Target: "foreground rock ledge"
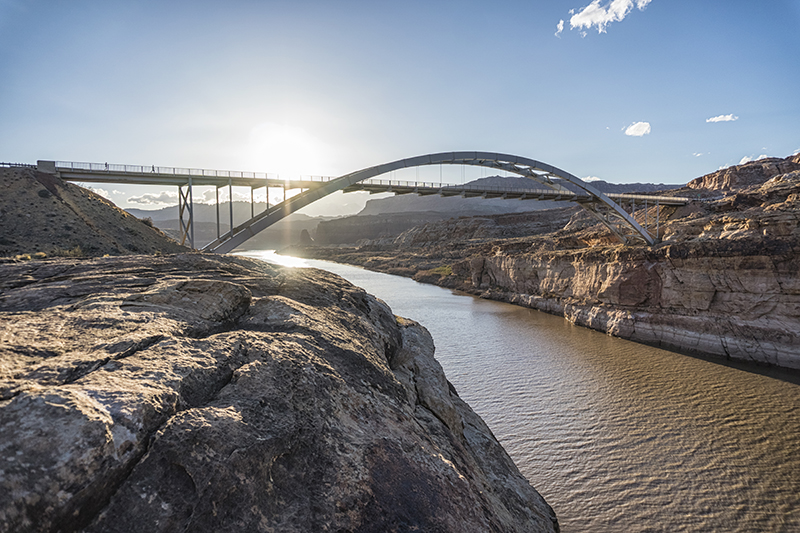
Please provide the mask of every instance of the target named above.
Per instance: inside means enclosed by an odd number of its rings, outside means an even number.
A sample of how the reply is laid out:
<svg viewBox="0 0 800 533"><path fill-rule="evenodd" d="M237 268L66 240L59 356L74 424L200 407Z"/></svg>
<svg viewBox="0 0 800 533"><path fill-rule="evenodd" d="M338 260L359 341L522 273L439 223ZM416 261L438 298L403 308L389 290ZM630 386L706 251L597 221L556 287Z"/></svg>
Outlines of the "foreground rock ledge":
<svg viewBox="0 0 800 533"><path fill-rule="evenodd" d="M330 273L307 269L287 269L240 257L191 254L165 257L130 256L86 261L64 260L0 265L0 531L424 531L429 532L558 531L554 512L524 478L480 418L457 395L434 358L432 338L421 325L394 316L386 304Z"/></svg>

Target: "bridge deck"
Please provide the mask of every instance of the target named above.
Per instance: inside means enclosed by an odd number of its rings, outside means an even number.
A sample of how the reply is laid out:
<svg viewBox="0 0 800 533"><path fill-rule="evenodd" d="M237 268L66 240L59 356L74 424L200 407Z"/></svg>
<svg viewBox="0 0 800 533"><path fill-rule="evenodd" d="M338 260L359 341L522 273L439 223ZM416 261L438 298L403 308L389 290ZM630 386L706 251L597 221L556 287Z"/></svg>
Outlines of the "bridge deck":
<svg viewBox="0 0 800 533"><path fill-rule="evenodd" d="M230 185L238 187L262 188L266 186L293 189L315 187L334 178L323 176L306 176L299 179L281 179L277 174L169 167L67 162L57 161L54 168L63 180L70 181L92 183L110 183L144 185L186 186L191 178L192 185L221 187Z"/></svg>
<svg viewBox="0 0 800 533"><path fill-rule="evenodd" d="M570 201L581 203L596 201L591 195L579 193L567 190L507 188L495 187L479 187L419 182L408 182L392 180L369 180L351 185L342 190L346 192L366 191L372 194L381 193L407 194L453 196L459 196L469 198L489 198L531 200ZM608 193L607 196L614 199L620 203L632 203L671 206L686 205L691 199L680 197Z"/></svg>

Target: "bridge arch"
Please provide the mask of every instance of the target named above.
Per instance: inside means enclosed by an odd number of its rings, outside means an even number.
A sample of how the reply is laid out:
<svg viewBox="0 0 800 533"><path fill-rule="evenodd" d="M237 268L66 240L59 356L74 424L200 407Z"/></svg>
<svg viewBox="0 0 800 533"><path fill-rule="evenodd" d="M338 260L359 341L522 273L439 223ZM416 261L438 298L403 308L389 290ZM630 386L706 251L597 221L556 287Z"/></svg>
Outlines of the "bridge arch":
<svg viewBox="0 0 800 533"><path fill-rule="evenodd" d="M605 225L624 243L634 240L640 240L653 245L656 240L619 205L599 190L575 176L554 166L528 158L505 154L485 152L445 152L408 158L370 167L344 175L307 190L282 202L233 229L229 234L206 245L202 250L226 254L259 232L300 209L328 195L365 180L400 169L441 164L478 166L502 170L531 179L551 189L571 194L574 192L562 186L561 181L568 182L587 195L589 201L578 203L587 211Z"/></svg>

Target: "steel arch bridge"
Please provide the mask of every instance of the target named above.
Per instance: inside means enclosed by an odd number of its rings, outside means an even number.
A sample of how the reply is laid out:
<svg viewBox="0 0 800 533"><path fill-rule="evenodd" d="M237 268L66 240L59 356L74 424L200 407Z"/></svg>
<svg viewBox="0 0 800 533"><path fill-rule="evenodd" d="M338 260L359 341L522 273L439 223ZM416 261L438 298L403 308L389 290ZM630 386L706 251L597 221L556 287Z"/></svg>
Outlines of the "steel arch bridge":
<svg viewBox="0 0 800 533"><path fill-rule="evenodd" d="M178 186L179 219L183 244L188 238L190 246L194 246L193 186L215 186L217 198L217 238L203 247L202 251L228 253L261 231L298 210L334 192L364 190L375 192L409 193L494 198L574 201L607 227L622 243L640 242L652 245L657 241L660 207L670 205L686 205L690 198L604 193L573 175L554 166L524 157L490 152L444 152L403 159L363 169L335 178L317 177L295 180L282 180L264 173L166 167L49 161L37 161L38 171L56 174L66 181L80 182ZM376 181L370 179L396 170L430 165L468 165L501 170L528 178L545 189L500 189L493 187L476 187L416 182ZM229 204L230 228L223 236L220 232L219 189L227 186L232 199L232 186L249 187L251 192L251 219L234 227L233 204ZM264 187L283 188L284 200L268 207L258 215L254 211L253 190ZM655 238L648 230L648 201L650 208L655 207ZM644 227L633 218L637 204L644 207ZM301 190L296 196L286 197L286 190ZM630 214L622 207L627 203L631 208Z"/></svg>
<svg viewBox="0 0 800 533"><path fill-rule="evenodd" d="M603 193L577 177L556 167L528 158L506 154L482 152L444 152L403 159L359 170L331 180L290 198L235 228L232 232L206 245L202 251L228 253L259 232L292 213L334 192L347 189L357 190L354 186L361 182L399 169L435 165L463 165L484 167L501 170L529 178L562 196L575 201L603 224L624 243L638 240L651 245L655 243L655 238L618 204ZM558 180L562 180L571 184L584 194L577 193L563 186ZM391 184L386 190L391 193Z"/></svg>

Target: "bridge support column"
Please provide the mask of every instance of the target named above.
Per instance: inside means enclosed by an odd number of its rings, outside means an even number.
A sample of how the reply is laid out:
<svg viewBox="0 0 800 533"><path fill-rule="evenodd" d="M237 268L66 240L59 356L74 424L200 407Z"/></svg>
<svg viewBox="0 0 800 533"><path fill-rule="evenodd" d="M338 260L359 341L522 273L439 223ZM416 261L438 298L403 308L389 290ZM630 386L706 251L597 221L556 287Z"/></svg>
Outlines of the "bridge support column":
<svg viewBox="0 0 800 533"><path fill-rule="evenodd" d="M218 240L220 237L220 224L219 201L219 186L215 186L215 197L216 219L216 236Z"/></svg>
<svg viewBox="0 0 800 533"><path fill-rule="evenodd" d="M233 234L234 223L233 208L232 182L232 180L229 176L229 181L228 185L229 189L229 207L230 219L229 234L232 238Z"/></svg>
<svg viewBox="0 0 800 533"><path fill-rule="evenodd" d="M190 248L194 249L194 229L193 206L193 202L192 181L190 177L184 193L184 185L179 185L178 190L179 225L181 234L181 245L185 244L188 236ZM188 221L184 221L184 213L188 214Z"/></svg>
<svg viewBox="0 0 800 533"><path fill-rule="evenodd" d="M184 207L183 188L180 184L178 187L178 211L179 228L181 236L180 244L183 245L185 242L187 234L186 234L183 214L184 212Z"/></svg>
<svg viewBox="0 0 800 533"><path fill-rule="evenodd" d="M656 241L660 241L659 225L660 217L660 209L659 200L656 200Z"/></svg>
<svg viewBox="0 0 800 533"><path fill-rule="evenodd" d="M193 208L193 192L192 179L190 175L188 184L189 206L189 218L190 240L190 248L195 249L194 243L195 243Z"/></svg>

